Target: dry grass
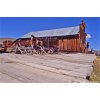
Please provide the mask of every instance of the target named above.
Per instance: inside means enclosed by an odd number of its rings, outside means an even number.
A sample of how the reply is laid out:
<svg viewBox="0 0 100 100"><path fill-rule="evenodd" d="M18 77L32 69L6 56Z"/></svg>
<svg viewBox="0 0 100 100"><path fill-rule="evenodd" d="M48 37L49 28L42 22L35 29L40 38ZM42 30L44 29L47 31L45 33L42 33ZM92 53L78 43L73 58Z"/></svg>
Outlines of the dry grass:
<svg viewBox="0 0 100 100"><path fill-rule="evenodd" d="M99 82L100 84L100 57L98 57L94 60L93 71L90 77L90 81L95 82Z"/></svg>

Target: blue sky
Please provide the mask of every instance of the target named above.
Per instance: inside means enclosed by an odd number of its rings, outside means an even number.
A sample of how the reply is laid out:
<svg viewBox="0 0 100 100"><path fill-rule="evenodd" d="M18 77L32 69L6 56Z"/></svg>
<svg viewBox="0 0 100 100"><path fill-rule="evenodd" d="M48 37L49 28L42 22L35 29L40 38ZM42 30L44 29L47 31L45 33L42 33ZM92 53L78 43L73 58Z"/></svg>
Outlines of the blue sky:
<svg viewBox="0 0 100 100"><path fill-rule="evenodd" d="M90 43L91 48L93 48L97 50L100 50L100 18L98 17L4 17L2 18L1 16L0 21L0 37L8 37L19 38L27 33L32 31L36 31L50 29L61 28L66 27L79 25L81 22L81 20L84 20L86 22L87 26L86 33L90 34L91 36L91 38L86 41L89 41Z"/></svg>

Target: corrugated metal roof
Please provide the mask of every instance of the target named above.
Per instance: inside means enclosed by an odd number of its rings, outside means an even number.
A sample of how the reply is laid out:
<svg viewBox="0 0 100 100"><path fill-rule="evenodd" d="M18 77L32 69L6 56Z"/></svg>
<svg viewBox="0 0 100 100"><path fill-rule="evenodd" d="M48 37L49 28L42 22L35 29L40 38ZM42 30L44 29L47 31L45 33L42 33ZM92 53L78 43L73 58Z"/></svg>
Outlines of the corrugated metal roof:
<svg viewBox="0 0 100 100"><path fill-rule="evenodd" d="M76 26L74 27L61 28L57 29L46 30L40 31L30 32L25 35L22 37L20 38L30 38L32 34L33 35L36 37L48 37L61 36L73 35L78 34L79 30L79 26Z"/></svg>

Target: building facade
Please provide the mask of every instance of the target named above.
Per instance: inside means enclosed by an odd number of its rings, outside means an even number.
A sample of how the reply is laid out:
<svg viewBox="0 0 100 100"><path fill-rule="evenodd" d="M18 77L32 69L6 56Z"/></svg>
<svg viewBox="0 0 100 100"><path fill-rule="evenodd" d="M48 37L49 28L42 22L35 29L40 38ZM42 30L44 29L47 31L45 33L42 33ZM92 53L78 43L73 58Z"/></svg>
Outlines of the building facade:
<svg viewBox="0 0 100 100"><path fill-rule="evenodd" d="M41 42L44 46L49 48L51 47L55 47L59 48L60 51L76 52L87 52L86 40L86 36L87 34L85 32L86 25L84 21L82 21L82 23L80 25L72 27L62 28L56 29L46 30L42 31L30 32L27 34L25 34L22 38L21 36L20 41L22 45L30 45L30 41L31 35L32 35L37 38L38 41L42 41ZM17 42L19 39L18 39L14 42Z"/></svg>

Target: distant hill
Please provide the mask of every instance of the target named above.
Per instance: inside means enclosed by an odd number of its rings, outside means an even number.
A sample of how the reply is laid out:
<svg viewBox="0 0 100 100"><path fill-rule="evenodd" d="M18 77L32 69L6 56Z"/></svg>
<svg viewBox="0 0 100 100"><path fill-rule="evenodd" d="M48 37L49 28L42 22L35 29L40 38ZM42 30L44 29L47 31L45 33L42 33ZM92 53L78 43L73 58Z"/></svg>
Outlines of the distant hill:
<svg viewBox="0 0 100 100"><path fill-rule="evenodd" d="M99 53L100 55L100 51L97 50L93 50L94 53Z"/></svg>
<svg viewBox="0 0 100 100"><path fill-rule="evenodd" d="M100 51L96 50L93 50L93 53L96 54L100 56Z"/></svg>
<svg viewBox="0 0 100 100"><path fill-rule="evenodd" d="M17 39L15 38L0 38L0 44L2 44L2 42L8 40L15 41Z"/></svg>

